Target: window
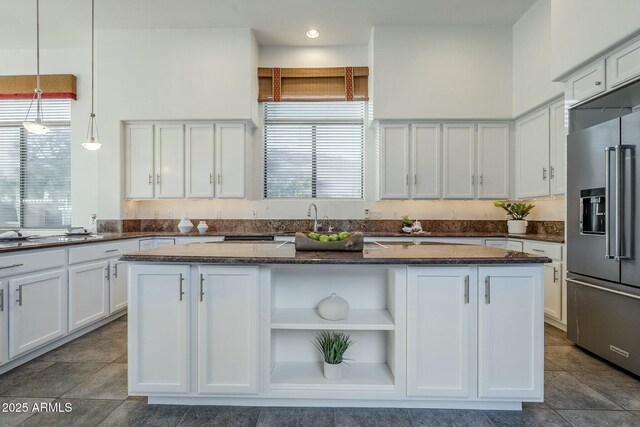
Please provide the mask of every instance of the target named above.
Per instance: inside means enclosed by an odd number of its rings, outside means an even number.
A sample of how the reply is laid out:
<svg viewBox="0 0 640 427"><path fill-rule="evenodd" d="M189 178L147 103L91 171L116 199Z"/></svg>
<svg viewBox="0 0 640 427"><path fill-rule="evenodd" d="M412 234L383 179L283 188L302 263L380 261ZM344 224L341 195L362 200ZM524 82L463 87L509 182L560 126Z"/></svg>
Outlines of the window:
<svg viewBox="0 0 640 427"><path fill-rule="evenodd" d="M279 103L264 103L264 198L346 198L363 199L364 155L364 102L281 102Z"/></svg>
<svg viewBox="0 0 640 427"><path fill-rule="evenodd" d="M29 134L21 125L27 113L31 100L0 100L0 229L13 228L64 228L70 224L71 204L70 163L71 131L70 125L71 103L70 99L47 99L42 101L45 124L50 128L50 132L44 135Z"/></svg>

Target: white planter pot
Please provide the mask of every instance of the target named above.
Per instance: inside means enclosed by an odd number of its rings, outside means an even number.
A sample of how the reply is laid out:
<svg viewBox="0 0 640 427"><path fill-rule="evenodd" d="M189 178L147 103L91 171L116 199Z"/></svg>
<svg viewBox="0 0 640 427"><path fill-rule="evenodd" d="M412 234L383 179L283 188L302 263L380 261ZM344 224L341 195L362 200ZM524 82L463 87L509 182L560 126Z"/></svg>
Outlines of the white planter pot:
<svg viewBox="0 0 640 427"><path fill-rule="evenodd" d="M342 363L338 364L330 364L326 362L322 362L324 363L324 377L330 380L336 380L341 378L342 376L342 368L343 364Z"/></svg>
<svg viewBox="0 0 640 427"><path fill-rule="evenodd" d="M509 220L507 221L508 229L508 233L511 234L526 234L527 230L528 221L524 220Z"/></svg>

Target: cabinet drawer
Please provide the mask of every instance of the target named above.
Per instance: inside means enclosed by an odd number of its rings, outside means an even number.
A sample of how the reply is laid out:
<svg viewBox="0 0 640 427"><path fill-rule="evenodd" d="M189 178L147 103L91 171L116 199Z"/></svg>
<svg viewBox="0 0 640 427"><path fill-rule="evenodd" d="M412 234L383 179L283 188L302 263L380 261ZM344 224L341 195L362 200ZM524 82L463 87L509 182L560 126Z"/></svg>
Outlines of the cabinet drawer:
<svg viewBox="0 0 640 427"><path fill-rule="evenodd" d="M0 256L0 277L9 276L15 276L34 271L42 270L64 266L66 261L64 248L59 250L43 251L26 251L18 255L8 255Z"/></svg>
<svg viewBox="0 0 640 427"><path fill-rule="evenodd" d="M130 252L137 252L139 248L138 240L130 240L90 245L86 245L75 247L69 249L69 264L73 264L108 258L114 258Z"/></svg>
<svg viewBox="0 0 640 427"><path fill-rule="evenodd" d="M607 58L607 82L609 88L614 88L640 75L640 40L638 40L618 52L614 53L611 57Z"/></svg>
<svg viewBox="0 0 640 427"><path fill-rule="evenodd" d="M528 242L523 242L523 250L524 252L548 257L554 260L562 261L562 246L547 243L537 242Z"/></svg>
<svg viewBox="0 0 640 427"><path fill-rule="evenodd" d="M508 240L507 243L507 249L511 251L523 252L523 243L520 241L516 241Z"/></svg>
<svg viewBox="0 0 640 427"><path fill-rule="evenodd" d="M603 60L583 69L577 74L573 76L567 81L565 89L565 98L571 103L577 103L592 97L605 91L606 87L605 82L605 64Z"/></svg>

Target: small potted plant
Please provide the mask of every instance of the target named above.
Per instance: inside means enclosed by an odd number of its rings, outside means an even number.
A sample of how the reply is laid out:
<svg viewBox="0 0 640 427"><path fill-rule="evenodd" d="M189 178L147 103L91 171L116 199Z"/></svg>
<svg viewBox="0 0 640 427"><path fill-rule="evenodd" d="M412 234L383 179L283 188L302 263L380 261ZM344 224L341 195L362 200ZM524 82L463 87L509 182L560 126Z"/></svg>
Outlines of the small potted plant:
<svg viewBox="0 0 640 427"><path fill-rule="evenodd" d="M408 219L410 218L406 215L402 217L401 222L401 227L403 232L410 233L413 225L415 221Z"/></svg>
<svg viewBox="0 0 640 427"><path fill-rule="evenodd" d="M351 340L349 335L342 332L330 331L321 331L316 335L314 345L319 350L323 357L323 373L325 377L330 380L336 380L342 377L342 365L344 361L344 354L354 342Z"/></svg>
<svg viewBox="0 0 640 427"><path fill-rule="evenodd" d="M496 201L493 205L505 210L510 218L507 222L509 234L525 234L528 223L525 219L528 216L535 205L523 203L515 203L500 201Z"/></svg>

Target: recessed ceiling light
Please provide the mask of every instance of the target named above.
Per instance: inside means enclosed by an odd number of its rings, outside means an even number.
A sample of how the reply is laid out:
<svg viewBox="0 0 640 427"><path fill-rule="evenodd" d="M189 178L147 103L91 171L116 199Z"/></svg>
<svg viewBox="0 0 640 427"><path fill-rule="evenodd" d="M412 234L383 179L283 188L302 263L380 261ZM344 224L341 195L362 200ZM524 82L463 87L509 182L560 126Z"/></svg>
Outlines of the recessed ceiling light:
<svg viewBox="0 0 640 427"><path fill-rule="evenodd" d="M308 38L314 39L319 37L319 31L315 29L311 29L307 31L306 34Z"/></svg>

